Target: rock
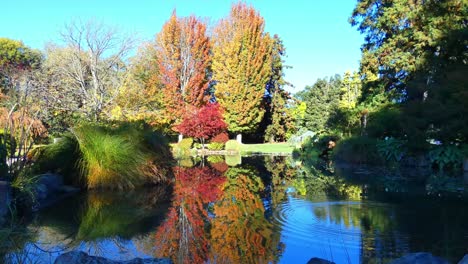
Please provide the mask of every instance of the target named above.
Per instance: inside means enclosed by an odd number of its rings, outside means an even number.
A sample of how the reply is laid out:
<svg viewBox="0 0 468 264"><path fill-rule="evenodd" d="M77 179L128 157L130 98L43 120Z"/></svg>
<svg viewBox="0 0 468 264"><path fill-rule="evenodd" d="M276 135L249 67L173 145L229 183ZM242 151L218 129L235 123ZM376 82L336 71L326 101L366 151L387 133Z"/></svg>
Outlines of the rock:
<svg viewBox="0 0 468 264"><path fill-rule="evenodd" d="M111 260L101 257L91 256L81 251L71 251L61 255L55 260L54 264L170 264L174 263L169 259L165 258L149 258L145 259L137 258L127 261L117 261Z"/></svg>
<svg viewBox="0 0 468 264"><path fill-rule="evenodd" d="M411 253L407 255L393 261L389 263L392 264L449 264L449 262L441 258L432 255L432 254L425 252L418 252L416 253Z"/></svg>
<svg viewBox="0 0 468 264"><path fill-rule="evenodd" d="M9 206L10 206L12 198L11 195L11 190L10 183L5 181L0 181L0 224L2 224L5 218L8 214L10 210Z"/></svg>
<svg viewBox="0 0 468 264"><path fill-rule="evenodd" d="M467 254L462 258L464 259L462 259L457 263L460 264L468 264L468 254Z"/></svg>
<svg viewBox="0 0 468 264"><path fill-rule="evenodd" d="M315 257L313 258L312 258L306 263L309 264L335 264L335 262L333 262L323 259Z"/></svg>
<svg viewBox="0 0 468 264"><path fill-rule="evenodd" d="M63 185L63 179L61 175L53 174L49 173L37 176L38 178L34 188L35 198L37 203L33 209L36 210L49 206L60 200L73 194L79 191L80 189L69 186Z"/></svg>

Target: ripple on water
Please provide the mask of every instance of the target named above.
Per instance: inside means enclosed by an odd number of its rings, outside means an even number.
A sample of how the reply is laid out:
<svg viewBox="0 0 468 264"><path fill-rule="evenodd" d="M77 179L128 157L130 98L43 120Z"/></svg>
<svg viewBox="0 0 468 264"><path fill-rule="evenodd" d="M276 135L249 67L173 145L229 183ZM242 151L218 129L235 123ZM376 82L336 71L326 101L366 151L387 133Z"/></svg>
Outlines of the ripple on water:
<svg viewBox="0 0 468 264"><path fill-rule="evenodd" d="M296 198L290 196L287 201L277 205L273 212L273 223L275 227L281 229L282 238L293 244L309 247L323 246L336 248L357 249L361 248L362 228L361 219L364 210L370 206L386 206L382 204L375 204L356 202L352 201L314 202Z"/></svg>

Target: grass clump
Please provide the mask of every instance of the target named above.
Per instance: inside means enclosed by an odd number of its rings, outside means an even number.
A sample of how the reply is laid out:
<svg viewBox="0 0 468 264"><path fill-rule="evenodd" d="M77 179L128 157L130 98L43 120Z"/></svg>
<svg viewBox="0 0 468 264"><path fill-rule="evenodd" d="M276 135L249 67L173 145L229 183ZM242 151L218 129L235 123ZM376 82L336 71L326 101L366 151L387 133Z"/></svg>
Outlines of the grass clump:
<svg viewBox="0 0 468 264"><path fill-rule="evenodd" d="M75 128L73 131L78 143L81 155L79 163L84 180L88 188L109 188L128 189L140 186L146 183L156 183L168 181L170 177L170 166L171 154L167 143L161 135L141 125L135 124L126 124L115 127L109 127L90 125L86 125Z"/></svg>

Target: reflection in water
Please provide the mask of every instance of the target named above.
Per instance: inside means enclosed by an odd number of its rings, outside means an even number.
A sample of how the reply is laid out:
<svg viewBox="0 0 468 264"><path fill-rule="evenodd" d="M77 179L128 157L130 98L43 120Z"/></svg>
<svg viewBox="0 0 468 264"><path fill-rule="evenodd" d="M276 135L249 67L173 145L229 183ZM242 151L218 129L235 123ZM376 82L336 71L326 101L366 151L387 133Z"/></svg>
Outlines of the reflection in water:
<svg viewBox="0 0 468 264"><path fill-rule="evenodd" d="M388 173L374 173L363 170L349 174L344 170L317 169L313 164L302 164L293 162L283 157L269 157L242 158L242 165L228 166L222 157L210 157L204 166L184 167L191 164L182 164L175 168L176 181L171 188L165 187L121 193L88 193L72 198L42 212L23 232L4 236L14 243L0 243L1 261L25 258L27 263L53 263L54 258L65 251L76 249L114 259L126 260L136 257L171 257L175 263L306 263L311 257L319 257L341 263L386 263L410 252L427 251L456 263L468 250L468 207L465 201L457 196L452 200L429 199L426 193L428 187L445 178L414 177L417 181ZM422 190L423 196L413 190Z"/></svg>
<svg viewBox="0 0 468 264"><path fill-rule="evenodd" d="M164 224L159 227L156 233L156 256L171 257L175 263L201 263L207 258L208 244L208 235L205 230L205 225L208 224L208 218L207 205L211 202L216 201L221 194L221 185L226 180L217 171L208 167L204 167L186 168L178 167L174 169L176 181L174 189L174 195L172 207L170 209Z"/></svg>
<svg viewBox="0 0 468 264"><path fill-rule="evenodd" d="M210 256L210 262L215 263L271 263L276 262L278 255L279 236L274 233L273 226L265 219L265 209L259 194L264 188L263 181L251 170L247 169L231 168L225 173L228 180L224 187L222 199L215 203L214 208L215 217L212 222L211 236L212 238L211 244L212 248Z"/></svg>

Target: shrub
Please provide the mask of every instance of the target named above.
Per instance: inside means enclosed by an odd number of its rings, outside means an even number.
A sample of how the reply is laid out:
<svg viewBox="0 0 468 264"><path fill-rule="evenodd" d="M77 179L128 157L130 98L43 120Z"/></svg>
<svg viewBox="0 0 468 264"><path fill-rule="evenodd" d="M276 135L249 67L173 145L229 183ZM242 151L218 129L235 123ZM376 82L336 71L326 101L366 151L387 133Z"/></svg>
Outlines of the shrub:
<svg viewBox="0 0 468 264"><path fill-rule="evenodd" d="M223 150L225 145L224 143L218 142L212 142L208 145L208 149L211 150Z"/></svg>
<svg viewBox="0 0 468 264"><path fill-rule="evenodd" d="M91 125L85 125L74 129L73 132L77 139L81 155L79 162L82 174L88 188L112 188L127 189L142 185L149 182L156 183L169 180L170 176L171 156L168 145L163 136L151 130L143 125L135 124L125 124L115 127L107 127Z"/></svg>
<svg viewBox="0 0 468 264"><path fill-rule="evenodd" d="M461 166L464 157L462 151L455 146L451 145L446 146L438 146L429 152L429 158L432 163L438 166L439 170L443 170L449 166L452 168L457 168Z"/></svg>
<svg viewBox="0 0 468 264"><path fill-rule="evenodd" d="M385 159L387 161L393 162L397 162L401 160L402 159L405 152L405 142L406 141L393 138L386 138L388 139L378 141L376 147L377 145L377 150L381 157Z"/></svg>
<svg viewBox="0 0 468 264"><path fill-rule="evenodd" d="M190 156L192 147L193 147L194 142L193 138L183 138L180 142L175 145L173 149L175 156L179 157Z"/></svg>
<svg viewBox="0 0 468 264"><path fill-rule="evenodd" d="M221 133L212 138L211 142L223 143L227 143L225 142L229 141L229 137L227 133L223 132L224 133Z"/></svg>
<svg viewBox="0 0 468 264"><path fill-rule="evenodd" d="M367 137L352 137L347 139L339 141L338 145L336 146L334 151L333 156L336 160L341 161L353 163L366 164L381 164L382 160L379 154L376 146L378 141L375 139Z"/></svg>
<svg viewBox="0 0 468 264"><path fill-rule="evenodd" d="M226 142L225 146L225 150L229 151L233 151L240 152L241 150L241 145L238 141L234 140L230 140Z"/></svg>

